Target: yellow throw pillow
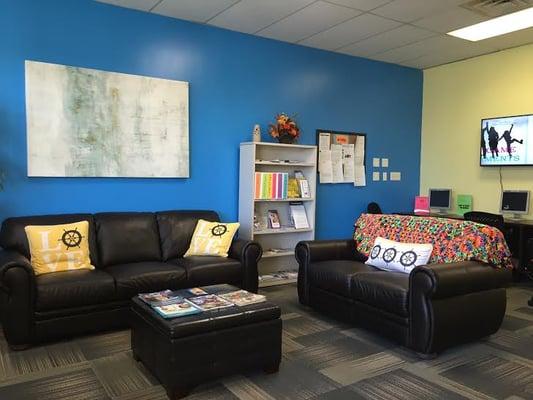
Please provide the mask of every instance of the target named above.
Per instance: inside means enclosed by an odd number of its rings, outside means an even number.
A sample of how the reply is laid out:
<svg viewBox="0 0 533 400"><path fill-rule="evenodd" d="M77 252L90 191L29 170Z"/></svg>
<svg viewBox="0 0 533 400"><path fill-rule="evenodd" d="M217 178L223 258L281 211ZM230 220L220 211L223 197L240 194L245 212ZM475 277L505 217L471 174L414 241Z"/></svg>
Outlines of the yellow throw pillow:
<svg viewBox="0 0 533 400"><path fill-rule="evenodd" d="M193 235L190 246L184 257L195 256L213 256L228 257L228 251L231 245L234 236L240 225L239 223L229 223L211 222L200 219L198 222Z"/></svg>
<svg viewBox="0 0 533 400"><path fill-rule="evenodd" d="M61 271L85 269L94 269L90 260L90 253L88 244L89 224L86 220L69 224L42 226L26 226L25 229L30 248L31 259L30 261L36 275Z"/></svg>

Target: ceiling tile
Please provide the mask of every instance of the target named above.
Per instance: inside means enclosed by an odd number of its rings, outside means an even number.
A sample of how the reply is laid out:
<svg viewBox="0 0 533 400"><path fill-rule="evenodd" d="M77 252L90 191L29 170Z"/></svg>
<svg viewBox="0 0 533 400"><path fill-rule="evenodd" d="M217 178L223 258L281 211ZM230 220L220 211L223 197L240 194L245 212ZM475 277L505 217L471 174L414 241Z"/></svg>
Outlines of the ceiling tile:
<svg viewBox="0 0 533 400"><path fill-rule="evenodd" d="M436 13L441 11L458 5L465 2L465 0L396 0L372 11L375 14L404 22L411 22L416 20Z"/></svg>
<svg viewBox="0 0 533 400"><path fill-rule="evenodd" d="M490 19L460 7L455 7L450 10L441 12L421 19L411 23L416 26L417 26L438 32L445 33Z"/></svg>
<svg viewBox="0 0 533 400"><path fill-rule="evenodd" d="M199 22L205 22L234 4L238 2L238 0L164 0L156 6L152 12L158 14L176 18Z"/></svg>
<svg viewBox="0 0 533 400"><path fill-rule="evenodd" d="M299 41L349 19L361 13L353 9L335 5L322 1L317 1L309 6L258 32L257 35L289 42L295 42Z"/></svg>
<svg viewBox="0 0 533 400"><path fill-rule="evenodd" d="M462 59L467 57L471 57L495 51L496 49L480 42L474 43L466 41L445 35L441 35L433 37L414 43L404 46L392 49L385 52L370 56L369 57L373 59L388 60L395 60L390 62L395 62L399 63L420 57L430 55L437 55L445 59L449 58Z"/></svg>
<svg viewBox="0 0 533 400"><path fill-rule="evenodd" d="M346 54L364 57L416 42L439 34L409 25L402 25L400 27L387 31L342 48L339 51Z"/></svg>
<svg viewBox="0 0 533 400"><path fill-rule="evenodd" d="M365 11L369 11L383 5L391 2L393 0L327 0L331 3L356 9Z"/></svg>
<svg viewBox="0 0 533 400"><path fill-rule="evenodd" d="M533 28L529 28L504 35L484 40L481 42L501 50L502 49L510 48L524 45L533 43Z"/></svg>
<svg viewBox="0 0 533 400"><path fill-rule="evenodd" d="M323 49L334 50L343 47L371 36L391 29L401 25L401 23L370 14L363 14L310 37L298 43Z"/></svg>
<svg viewBox="0 0 533 400"><path fill-rule="evenodd" d="M135 9L143 11L148 11L152 9L160 0L96 0L96 1L122 7L126 7L128 8Z"/></svg>
<svg viewBox="0 0 533 400"><path fill-rule="evenodd" d="M291 14L315 1L313 0L243 0L218 15L208 22L211 25L247 33L254 33Z"/></svg>

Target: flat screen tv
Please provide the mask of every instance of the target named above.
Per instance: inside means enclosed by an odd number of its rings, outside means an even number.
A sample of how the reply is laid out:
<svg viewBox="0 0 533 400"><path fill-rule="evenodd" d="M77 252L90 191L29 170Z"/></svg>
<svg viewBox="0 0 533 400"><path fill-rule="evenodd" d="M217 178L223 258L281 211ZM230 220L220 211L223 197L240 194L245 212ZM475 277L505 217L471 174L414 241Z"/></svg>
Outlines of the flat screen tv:
<svg viewBox="0 0 533 400"><path fill-rule="evenodd" d="M480 166L522 166L533 165L533 114L526 115L481 119L481 138L480 161Z"/></svg>

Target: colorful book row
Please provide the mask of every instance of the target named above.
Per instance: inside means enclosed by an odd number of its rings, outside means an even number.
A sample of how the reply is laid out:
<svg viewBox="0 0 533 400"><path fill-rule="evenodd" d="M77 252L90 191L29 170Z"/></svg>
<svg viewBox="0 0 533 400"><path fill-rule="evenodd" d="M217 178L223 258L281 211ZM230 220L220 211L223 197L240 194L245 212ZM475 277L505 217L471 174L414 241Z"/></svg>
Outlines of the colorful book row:
<svg viewBox="0 0 533 400"><path fill-rule="evenodd" d="M287 198L289 177L288 173L277 173L255 172L255 188L254 199L283 199Z"/></svg>

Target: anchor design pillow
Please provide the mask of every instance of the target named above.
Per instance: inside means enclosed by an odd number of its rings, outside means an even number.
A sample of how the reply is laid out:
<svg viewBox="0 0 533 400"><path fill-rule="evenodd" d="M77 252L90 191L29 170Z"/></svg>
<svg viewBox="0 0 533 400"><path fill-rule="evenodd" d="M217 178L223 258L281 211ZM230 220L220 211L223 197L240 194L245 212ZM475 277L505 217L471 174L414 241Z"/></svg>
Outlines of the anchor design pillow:
<svg viewBox="0 0 533 400"><path fill-rule="evenodd" d="M365 264L367 264L386 271L396 272L400 272L408 274L417 266L426 265L431 255L433 248L433 244L426 244L404 243L393 241L378 236L375 240L368 259Z"/></svg>
<svg viewBox="0 0 533 400"><path fill-rule="evenodd" d="M36 275L62 271L86 269L92 270L95 267L91 265L88 241L89 231L89 223L85 221L76 222L76 223L57 225L26 226L25 231L29 243L31 259L30 261Z"/></svg>
<svg viewBox="0 0 533 400"><path fill-rule="evenodd" d="M195 256L213 256L228 257L228 252L234 236L240 225L239 223L229 223L211 222L200 219L198 222L193 235L190 246L184 256L184 257Z"/></svg>

